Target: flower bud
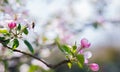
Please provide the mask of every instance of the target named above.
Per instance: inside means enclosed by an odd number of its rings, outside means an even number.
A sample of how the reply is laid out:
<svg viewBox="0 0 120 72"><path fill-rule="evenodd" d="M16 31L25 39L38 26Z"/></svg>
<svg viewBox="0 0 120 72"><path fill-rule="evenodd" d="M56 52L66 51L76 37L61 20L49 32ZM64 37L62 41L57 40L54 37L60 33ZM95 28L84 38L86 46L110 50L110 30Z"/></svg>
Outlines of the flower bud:
<svg viewBox="0 0 120 72"><path fill-rule="evenodd" d="M12 29L16 27L16 23L14 22L10 22L9 24L8 22L8 26L11 30Z"/></svg>
<svg viewBox="0 0 120 72"><path fill-rule="evenodd" d="M99 65L95 63L91 63L89 66L89 68L93 71L98 71L99 69Z"/></svg>
<svg viewBox="0 0 120 72"><path fill-rule="evenodd" d="M83 38L81 41L81 47L84 48L89 48L91 44L89 43L87 39Z"/></svg>

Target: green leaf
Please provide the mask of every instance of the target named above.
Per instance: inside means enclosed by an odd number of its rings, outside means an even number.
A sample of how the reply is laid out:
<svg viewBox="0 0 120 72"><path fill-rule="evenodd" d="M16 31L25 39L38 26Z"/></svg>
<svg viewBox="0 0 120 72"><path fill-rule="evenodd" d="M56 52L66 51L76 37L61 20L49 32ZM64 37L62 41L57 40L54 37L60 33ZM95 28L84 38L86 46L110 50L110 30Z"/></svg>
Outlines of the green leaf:
<svg viewBox="0 0 120 72"><path fill-rule="evenodd" d="M67 64L69 68L70 70L72 66L72 65L71 61L70 63L69 61Z"/></svg>
<svg viewBox="0 0 120 72"><path fill-rule="evenodd" d="M2 41L2 45L5 46L9 43L10 39Z"/></svg>
<svg viewBox="0 0 120 72"><path fill-rule="evenodd" d="M14 39L13 41L13 45L12 48L15 49L19 46L19 42L18 39Z"/></svg>
<svg viewBox="0 0 120 72"><path fill-rule="evenodd" d="M21 25L19 24L17 28L20 32L21 29Z"/></svg>
<svg viewBox="0 0 120 72"><path fill-rule="evenodd" d="M31 44L26 40L24 40L25 45L27 46L31 53L34 53L34 50Z"/></svg>
<svg viewBox="0 0 120 72"><path fill-rule="evenodd" d="M0 37L0 41L2 41L6 39L4 37Z"/></svg>
<svg viewBox="0 0 120 72"><path fill-rule="evenodd" d="M7 36L11 37L9 36L12 34L9 33L4 34L4 37Z"/></svg>
<svg viewBox="0 0 120 72"><path fill-rule="evenodd" d="M77 46L76 45L72 46L74 51L75 50L77 49Z"/></svg>
<svg viewBox="0 0 120 72"><path fill-rule="evenodd" d="M5 28L0 28L0 33L8 33L8 30Z"/></svg>
<svg viewBox="0 0 120 72"><path fill-rule="evenodd" d="M77 62L78 67L83 68L83 65L79 62Z"/></svg>
<svg viewBox="0 0 120 72"><path fill-rule="evenodd" d="M65 51L63 50L61 45L60 44L58 40L56 40L56 43L59 49L63 52Z"/></svg>
<svg viewBox="0 0 120 72"><path fill-rule="evenodd" d="M75 53L77 48L76 44L75 46L74 44L72 47L72 52Z"/></svg>
<svg viewBox="0 0 120 72"><path fill-rule="evenodd" d="M28 32L28 31L26 27L23 29L24 34L26 34L27 36Z"/></svg>
<svg viewBox="0 0 120 72"><path fill-rule="evenodd" d="M71 52L71 48L67 45L62 45L60 44L60 40L58 36L55 40L56 43L59 49L63 52L67 54L73 54Z"/></svg>
<svg viewBox="0 0 120 72"><path fill-rule="evenodd" d="M28 71L26 72L53 72L55 71L51 69L47 70L49 69L45 69L37 65L30 65Z"/></svg>
<svg viewBox="0 0 120 72"><path fill-rule="evenodd" d="M36 65L31 65L28 72L36 72L40 71L40 67Z"/></svg>
<svg viewBox="0 0 120 72"><path fill-rule="evenodd" d="M10 39L8 39L4 41L4 45L7 45L9 43Z"/></svg>
<svg viewBox="0 0 120 72"><path fill-rule="evenodd" d="M83 67L84 61L84 56L80 54L79 53L76 57L78 61L78 65L81 69Z"/></svg>
<svg viewBox="0 0 120 72"><path fill-rule="evenodd" d="M65 53L70 54L72 54L69 46L67 45L62 45L62 49L63 49Z"/></svg>
<svg viewBox="0 0 120 72"><path fill-rule="evenodd" d="M9 43L10 39L5 39L4 37L0 37L0 42L1 42L3 46L5 46Z"/></svg>

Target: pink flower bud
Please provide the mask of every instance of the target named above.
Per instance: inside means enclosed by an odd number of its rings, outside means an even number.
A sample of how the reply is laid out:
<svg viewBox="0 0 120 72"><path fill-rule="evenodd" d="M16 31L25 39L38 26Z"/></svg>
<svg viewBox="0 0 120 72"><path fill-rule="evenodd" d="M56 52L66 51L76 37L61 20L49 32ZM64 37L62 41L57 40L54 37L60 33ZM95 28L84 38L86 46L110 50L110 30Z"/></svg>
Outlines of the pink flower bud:
<svg viewBox="0 0 120 72"><path fill-rule="evenodd" d="M14 22L10 22L9 24L8 22L8 26L10 29L14 29L12 28L16 27L16 23Z"/></svg>
<svg viewBox="0 0 120 72"><path fill-rule="evenodd" d="M99 65L95 63L91 63L89 66L89 68L93 71L98 71L99 69Z"/></svg>
<svg viewBox="0 0 120 72"><path fill-rule="evenodd" d="M84 48L89 48L91 44L89 43L87 39L83 38L81 41L81 47Z"/></svg>

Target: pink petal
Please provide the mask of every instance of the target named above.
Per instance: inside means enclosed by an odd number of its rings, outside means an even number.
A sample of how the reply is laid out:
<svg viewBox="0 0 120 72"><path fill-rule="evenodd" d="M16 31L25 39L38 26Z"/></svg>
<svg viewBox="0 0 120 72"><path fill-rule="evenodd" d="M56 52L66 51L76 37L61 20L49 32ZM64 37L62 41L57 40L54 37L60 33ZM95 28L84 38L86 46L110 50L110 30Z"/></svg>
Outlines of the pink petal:
<svg viewBox="0 0 120 72"><path fill-rule="evenodd" d="M99 69L99 65L95 63L91 63L89 66L92 71L98 71Z"/></svg>
<svg viewBox="0 0 120 72"><path fill-rule="evenodd" d="M10 29L14 29L12 28L16 27L16 23L14 22L10 22L9 24L8 22L8 26Z"/></svg>
<svg viewBox="0 0 120 72"><path fill-rule="evenodd" d="M81 41L81 46L84 48L89 48L91 44L89 43L87 39L83 38Z"/></svg>
<svg viewBox="0 0 120 72"><path fill-rule="evenodd" d="M84 62L86 64L88 64L88 60L86 58Z"/></svg>

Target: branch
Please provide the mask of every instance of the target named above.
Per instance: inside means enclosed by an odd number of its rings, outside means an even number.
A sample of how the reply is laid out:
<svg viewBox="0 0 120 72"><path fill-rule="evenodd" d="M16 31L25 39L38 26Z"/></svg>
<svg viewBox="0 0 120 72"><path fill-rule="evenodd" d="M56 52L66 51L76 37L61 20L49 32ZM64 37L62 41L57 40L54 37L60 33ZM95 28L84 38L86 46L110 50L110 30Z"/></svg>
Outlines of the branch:
<svg viewBox="0 0 120 72"><path fill-rule="evenodd" d="M22 51L16 49L12 49L12 48L8 46L3 46L15 52L18 52L31 57L38 60L39 61L41 61L43 63L48 67L54 69L58 67L63 64L65 64L71 61L69 60L64 60L55 65L49 64L44 61L44 60L33 55Z"/></svg>
<svg viewBox="0 0 120 72"><path fill-rule="evenodd" d="M63 64L67 64L66 63L70 62L70 60L64 60L62 61L57 64L52 66L53 70L54 69L58 67Z"/></svg>

